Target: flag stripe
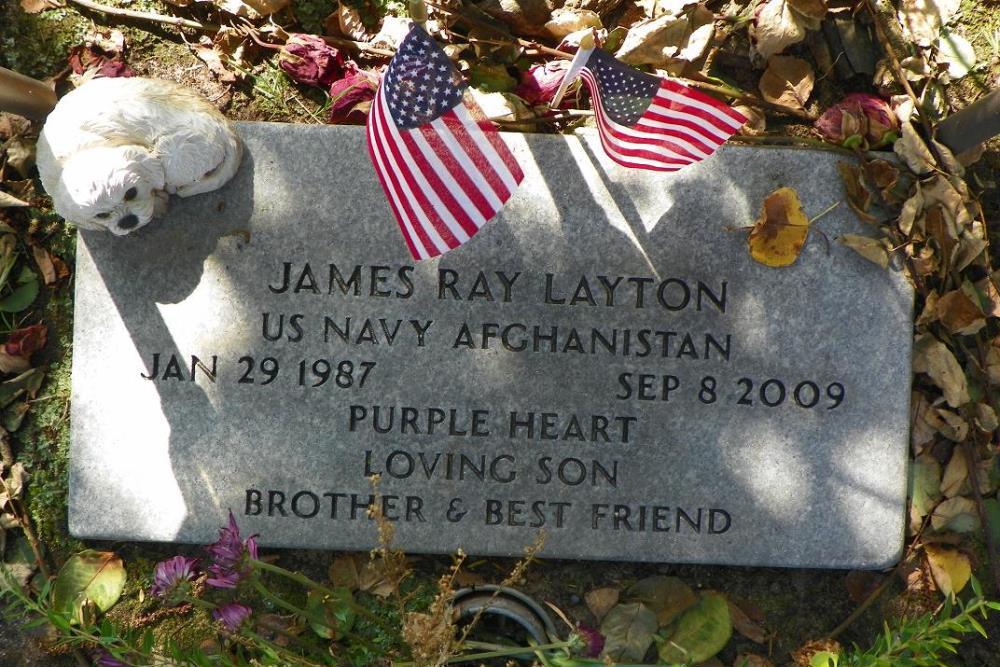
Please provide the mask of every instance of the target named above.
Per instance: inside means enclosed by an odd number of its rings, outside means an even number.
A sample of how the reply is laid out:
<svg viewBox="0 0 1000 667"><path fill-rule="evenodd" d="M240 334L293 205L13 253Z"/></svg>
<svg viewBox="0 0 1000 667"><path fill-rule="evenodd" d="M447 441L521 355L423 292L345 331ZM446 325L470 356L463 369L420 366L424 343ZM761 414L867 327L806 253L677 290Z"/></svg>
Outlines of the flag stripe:
<svg viewBox="0 0 1000 667"><path fill-rule="evenodd" d="M594 108L597 115L601 138L606 150L623 156L643 157L655 163L660 160L671 170L702 159L705 155L693 154L662 135L648 135L617 123L608 116L598 95L594 99ZM588 86L596 86L596 82L592 83L584 74Z"/></svg>
<svg viewBox="0 0 1000 667"><path fill-rule="evenodd" d="M455 152L449 147L442 136L442 132L431 126L420 127L419 136L423 143L422 150L439 173L448 175L443 180L443 184L460 204L476 229L482 226L493 214L495 210L474 181L469 177ZM475 231L467 230L471 236Z"/></svg>
<svg viewBox="0 0 1000 667"><path fill-rule="evenodd" d="M469 240L507 201L523 178L523 171L491 122L463 95L466 85L447 57L421 27L414 23L387 68L368 119L368 148L372 162L411 255L417 259L433 258Z"/></svg>
<svg viewBox="0 0 1000 667"><path fill-rule="evenodd" d="M423 193L416 185L410 163L403 159L398 150L398 141L392 136L389 126L396 127L387 118L386 100L382 97L379 111L374 118L384 152L391 170L397 177L406 197L412 216L410 220L417 235L431 256L435 256L447 250L449 246L441 236L428 214L428 209L432 210Z"/></svg>
<svg viewBox="0 0 1000 667"><path fill-rule="evenodd" d="M663 79L666 85L670 90L687 98L691 104L705 111L723 123L723 127L729 130L738 130L747 120L742 114L731 107L720 102L704 92L683 85L668 79Z"/></svg>
<svg viewBox="0 0 1000 667"><path fill-rule="evenodd" d="M485 138L491 145L505 167L511 179L505 179L511 191L515 190L523 178L523 172L509 148L500 137L493 124L485 115L474 99L469 99L465 108L465 114L468 118L462 122L471 121L482 132L478 136Z"/></svg>
<svg viewBox="0 0 1000 667"><path fill-rule="evenodd" d="M415 172L416 177L425 185L429 200L437 217L443 224L450 235L455 239L454 243L447 241L450 249L465 242L478 230L478 226L470 218L462 206L452 193L445 181L440 178L438 170L446 171L440 160L432 150L424 151L423 147L427 145L423 138L422 131L418 128L414 130L403 130L399 135L412 162L418 168Z"/></svg>
<svg viewBox="0 0 1000 667"><path fill-rule="evenodd" d="M388 109L383 105L383 113L379 118L382 129L388 140L385 144L397 159L397 163L402 163L406 168L400 171L423 215L426 222L424 229L433 239L436 235L440 242L435 244L440 252L461 245L440 213L444 207L436 193L429 185L424 174L426 166L414 158L402 136L407 130L400 131L394 123L388 122Z"/></svg>
<svg viewBox="0 0 1000 667"><path fill-rule="evenodd" d="M415 217L406 199L402 194L394 172L388 168L383 152L380 135L376 131L377 123L370 119L367 128L369 153L376 168L375 170L384 190L388 196L390 206L403 232L404 239L413 257L418 258L427 258L431 256L425 244L417 237L411 221ZM379 91L375 103L375 109L380 103L381 91Z"/></svg>
<svg viewBox="0 0 1000 667"><path fill-rule="evenodd" d="M602 145L613 160L626 166L664 171L673 171L708 157L746 121L741 114L711 97L670 80L660 79L659 84L647 75L639 73L602 52L597 59L582 70L581 75L590 91ZM609 95L611 109L606 108L603 97ZM643 99L649 101L642 107Z"/></svg>

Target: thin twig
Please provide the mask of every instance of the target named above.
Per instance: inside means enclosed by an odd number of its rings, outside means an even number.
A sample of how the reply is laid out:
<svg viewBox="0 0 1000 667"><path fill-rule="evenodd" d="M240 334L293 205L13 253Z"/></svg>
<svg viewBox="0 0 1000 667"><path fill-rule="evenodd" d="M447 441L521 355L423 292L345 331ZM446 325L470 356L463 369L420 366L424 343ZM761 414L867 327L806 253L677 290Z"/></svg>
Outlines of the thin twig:
<svg viewBox="0 0 1000 667"><path fill-rule="evenodd" d="M94 11L110 15L154 22L208 32L216 33L222 31L222 26L211 24L203 23L189 19L164 15L156 13L116 8L96 3L89 0L67 0L70 2Z"/></svg>
<svg viewBox="0 0 1000 667"><path fill-rule="evenodd" d="M319 36L327 43L331 45L369 53L376 55L387 57L391 57L395 55L395 50L371 46L365 43L338 37L325 35Z"/></svg>
<svg viewBox="0 0 1000 667"><path fill-rule="evenodd" d="M761 136L743 135L738 135L729 140L735 143L742 143L762 145L785 146L792 148L822 150L853 158L857 156L856 153L842 147L811 138L785 135L765 135Z"/></svg>
<svg viewBox="0 0 1000 667"><path fill-rule="evenodd" d="M766 101L755 95L729 87L701 81L676 77L690 87L714 93L745 102L751 105L770 110L776 113L797 117L811 122L817 119L816 115L804 110Z"/></svg>
<svg viewBox="0 0 1000 667"><path fill-rule="evenodd" d="M873 592L839 625L827 635L827 639L835 639L856 621L890 586L895 576L907 563L920 542L920 538L930 519L930 512L924 518L920 528L915 535L904 556Z"/></svg>

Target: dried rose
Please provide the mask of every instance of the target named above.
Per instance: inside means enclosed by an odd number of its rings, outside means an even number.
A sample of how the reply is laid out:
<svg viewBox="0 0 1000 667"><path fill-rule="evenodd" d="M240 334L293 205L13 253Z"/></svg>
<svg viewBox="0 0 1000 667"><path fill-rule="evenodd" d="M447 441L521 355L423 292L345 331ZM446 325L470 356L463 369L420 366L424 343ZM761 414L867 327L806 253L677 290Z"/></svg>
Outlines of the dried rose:
<svg viewBox="0 0 1000 667"><path fill-rule="evenodd" d="M4 346L4 350L8 355L19 357L27 361L33 353L41 349L46 344L47 330L46 324L35 324L12 332Z"/></svg>
<svg viewBox="0 0 1000 667"><path fill-rule="evenodd" d="M75 74L82 74L90 70L96 70L96 76L111 78L134 76L134 72L121 60L122 53L108 54L95 45L80 45L72 48L68 58L69 64Z"/></svg>
<svg viewBox="0 0 1000 667"><path fill-rule="evenodd" d="M875 96L862 93L853 93L829 108L814 124L816 128L826 140L850 148L860 147L867 142L868 147L875 148L891 144L898 136L899 125L894 113L885 101Z"/></svg>
<svg viewBox="0 0 1000 667"><path fill-rule="evenodd" d="M871 148L877 148L893 143L899 136L899 122L894 112L888 103L877 96L861 93L857 93L846 96L845 100L853 100L857 102L867 119L868 127L866 138Z"/></svg>
<svg viewBox="0 0 1000 667"><path fill-rule="evenodd" d="M326 88L346 75L357 71L356 65L345 57L336 49L327 44L322 38L315 35L292 33L278 55L279 66L291 78L298 83Z"/></svg>
<svg viewBox="0 0 1000 667"><path fill-rule="evenodd" d="M330 124L353 123L359 124L364 122L376 93L379 81L379 77L376 73L367 71L360 71L354 74L350 74L332 84L329 93L331 100L328 118Z"/></svg>
<svg viewBox="0 0 1000 667"><path fill-rule="evenodd" d="M569 67L569 61L560 60L547 63L534 65L521 74L521 81L514 92L531 106L542 105L550 102L563 79ZM571 99L575 99L575 95L566 95L560 106L571 106Z"/></svg>
<svg viewBox="0 0 1000 667"><path fill-rule="evenodd" d="M605 636L597 629L585 624L578 624L577 631L584 643L583 652L584 656L590 658L597 658L602 652L605 645Z"/></svg>

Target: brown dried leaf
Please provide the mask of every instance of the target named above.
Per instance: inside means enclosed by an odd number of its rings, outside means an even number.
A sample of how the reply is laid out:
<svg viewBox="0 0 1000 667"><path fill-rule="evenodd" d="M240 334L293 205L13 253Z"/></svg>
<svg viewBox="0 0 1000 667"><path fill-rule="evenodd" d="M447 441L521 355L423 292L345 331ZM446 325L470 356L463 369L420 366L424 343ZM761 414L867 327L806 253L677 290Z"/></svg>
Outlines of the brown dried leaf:
<svg viewBox="0 0 1000 667"><path fill-rule="evenodd" d="M612 608L618 603L620 597L620 593L619 589L610 587L603 587L589 591L585 596L585 602L598 623L602 620L607 613Z"/></svg>
<svg viewBox="0 0 1000 667"><path fill-rule="evenodd" d="M759 82L759 90L766 101L792 108L804 109L812 92L815 81L815 76L811 65L806 61L796 57L775 55L768 59L768 65Z"/></svg>
<svg viewBox="0 0 1000 667"><path fill-rule="evenodd" d="M363 42L368 40L370 37L361 17L360 12L354 7L340 2L337 10L331 16L331 18L335 17L337 27L340 33L349 39Z"/></svg>
<svg viewBox="0 0 1000 667"><path fill-rule="evenodd" d="M65 4L56 0L21 0L20 5L23 11L28 14L36 14L46 10L65 7Z"/></svg>
<svg viewBox="0 0 1000 667"><path fill-rule="evenodd" d="M328 574L330 580L335 586L347 588L353 591L358 589L360 585L360 573L364 563L362 562L361 557L356 554L343 554L334 559L330 566Z"/></svg>
<svg viewBox="0 0 1000 667"><path fill-rule="evenodd" d="M57 277L56 269L47 250L39 246L32 246L32 253L42 275L45 283L48 287L56 283Z"/></svg>
<svg viewBox="0 0 1000 667"><path fill-rule="evenodd" d="M826 0L788 0L789 6L797 13L809 19L816 21L820 21L826 16L828 9Z"/></svg>
<svg viewBox="0 0 1000 667"><path fill-rule="evenodd" d="M958 239L954 232L954 226L947 221L942 204L935 204L926 210L924 220L924 225L929 236L936 244L942 260L947 263L953 259L955 250L958 245Z"/></svg>
<svg viewBox="0 0 1000 667"><path fill-rule="evenodd" d="M898 167L886 160L876 159L865 163L865 173L869 182L879 189L884 199L888 201L892 201L896 199L893 190L899 182L900 173Z"/></svg>
<svg viewBox="0 0 1000 667"><path fill-rule="evenodd" d="M844 234L837 240L842 244L856 252L866 259L878 265L884 269L888 267L891 244L887 238L878 239L852 234Z"/></svg>
<svg viewBox="0 0 1000 667"><path fill-rule="evenodd" d="M8 193L0 191L0 209L4 208L21 207L28 207L29 205L27 202L23 201Z"/></svg>
<svg viewBox="0 0 1000 667"><path fill-rule="evenodd" d="M899 6L898 17L905 31L916 44L923 47L928 47L937 42L941 28L949 23L959 8L961 0L901 0Z"/></svg>
<svg viewBox="0 0 1000 667"><path fill-rule="evenodd" d="M206 64L208 68L216 77L221 83L234 83L237 78L236 74L226 67L226 63L228 56L221 52L217 46L207 37L203 36L199 43L191 46L196 56Z"/></svg>
<svg viewBox="0 0 1000 667"><path fill-rule="evenodd" d="M934 169L935 161L929 149L917 133L910 122L901 122L901 136L893 145L893 150L907 165L917 175L928 173Z"/></svg>
<svg viewBox="0 0 1000 667"><path fill-rule="evenodd" d="M757 15L750 28L750 33L754 41L754 49L764 60L781 52L786 48L803 40L807 33L807 24L809 20L793 11L786 0L767 0L758 10Z"/></svg>
<svg viewBox="0 0 1000 667"><path fill-rule="evenodd" d="M762 644L766 643L766 634L764 628L759 624L753 621L743 609L732 601L727 599L729 609L729 613L733 628L742 635L755 643Z"/></svg>
<svg viewBox="0 0 1000 667"><path fill-rule="evenodd" d="M973 335L986 326L985 314L979 305L977 297L973 294L971 299L968 290L974 290L970 283L960 289L950 291L940 296L936 303L936 310L937 318L952 334Z"/></svg>
<svg viewBox="0 0 1000 667"><path fill-rule="evenodd" d="M733 105L733 109L747 118L747 122L738 131L739 134L750 136L758 136L766 131L766 115L758 109L745 105Z"/></svg>
<svg viewBox="0 0 1000 667"><path fill-rule="evenodd" d="M971 482L966 459L960 447L956 448L951 457L948 464L943 473L940 485L940 491L946 498L950 498L961 495L966 495L972 493ZM978 461L977 477L980 494L990 493L991 483L989 474L994 462L991 458L985 461Z"/></svg>
<svg viewBox="0 0 1000 667"><path fill-rule="evenodd" d="M951 406L957 408L969 402L968 382L963 370L951 350L943 343L929 335L922 335L915 340L913 368L914 372L927 374L936 385L942 389L946 402Z"/></svg>
<svg viewBox="0 0 1000 667"><path fill-rule="evenodd" d="M598 29L603 28L600 16L593 11L581 9L568 9L562 8L554 11L550 20L544 24L546 29L555 39L561 39L579 30Z"/></svg>
<svg viewBox="0 0 1000 667"><path fill-rule="evenodd" d="M849 596L852 601L858 604L863 603L879 586L883 579L883 575L879 573L868 571L853 570L846 575L845 580L845 586Z"/></svg>
<svg viewBox="0 0 1000 667"><path fill-rule="evenodd" d="M959 495L945 500L936 507L931 515L931 525L935 531L951 531L961 533L970 533L979 529L980 521L975 503L970 499Z"/></svg>
<svg viewBox="0 0 1000 667"><path fill-rule="evenodd" d="M900 229L905 235L910 235L913 229L913 225L918 215L924 208L924 201L921 189L918 182L914 195L907 199L904 203L901 210L898 223Z"/></svg>
<svg viewBox="0 0 1000 667"><path fill-rule="evenodd" d="M679 54L686 37L689 24L687 17L665 14L659 17L642 22L632 27L615 56L623 62L635 65L649 64L660 65Z"/></svg>
<svg viewBox="0 0 1000 667"><path fill-rule="evenodd" d="M935 409L934 413L940 418L940 422L937 426L940 433L945 437L954 442L962 442L968 437L969 425L967 421L960 416L947 410L941 409Z"/></svg>
<svg viewBox="0 0 1000 667"><path fill-rule="evenodd" d="M876 218L867 212L871 205L873 196L865 184L861 168L852 163L839 162L837 166L847 195L848 204L857 215L862 219L869 222L876 222Z"/></svg>

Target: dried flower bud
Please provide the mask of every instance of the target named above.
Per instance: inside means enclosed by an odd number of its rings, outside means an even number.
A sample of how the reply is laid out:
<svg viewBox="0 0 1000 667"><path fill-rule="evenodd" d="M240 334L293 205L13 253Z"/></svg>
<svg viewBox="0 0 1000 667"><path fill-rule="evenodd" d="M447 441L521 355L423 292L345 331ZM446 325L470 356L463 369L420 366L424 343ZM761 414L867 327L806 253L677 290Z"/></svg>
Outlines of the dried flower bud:
<svg viewBox="0 0 1000 667"><path fill-rule="evenodd" d="M866 138L871 148L876 148L890 144L899 136L899 122L890 105L884 100L876 96L862 93L856 93L847 96L846 100L855 101L864 113L868 124Z"/></svg>
<svg viewBox="0 0 1000 667"><path fill-rule="evenodd" d="M279 66L291 78L298 83L326 88L346 75L357 71L356 65L345 57L336 49L330 46L321 38L314 35L292 33L278 55Z"/></svg>
<svg viewBox="0 0 1000 667"><path fill-rule="evenodd" d="M899 125L897 118L887 102L875 96L862 93L857 93L849 95L829 108L813 125L826 140L850 148L859 147L866 143L868 147L875 148L891 144L898 136Z"/></svg>
<svg viewBox="0 0 1000 667"><path fill-rule="evenodd" d="M559 60L547 63L534 65L521 74L521 81L514 92L531 106L542 105L550 102L569 68L569 61ZM567 95L560 106L568 106L570 100L576 97L572 95Z"/></svg>
<svg viewBox="0 0 1000 667"><path fill-rule="evenodd" d="M366 117L376 93L380 77L376 73L365 71L359 71L333 83L329 92L331 103L329 111L328 122L332 124L347 123L363 123Z"/></svg>

